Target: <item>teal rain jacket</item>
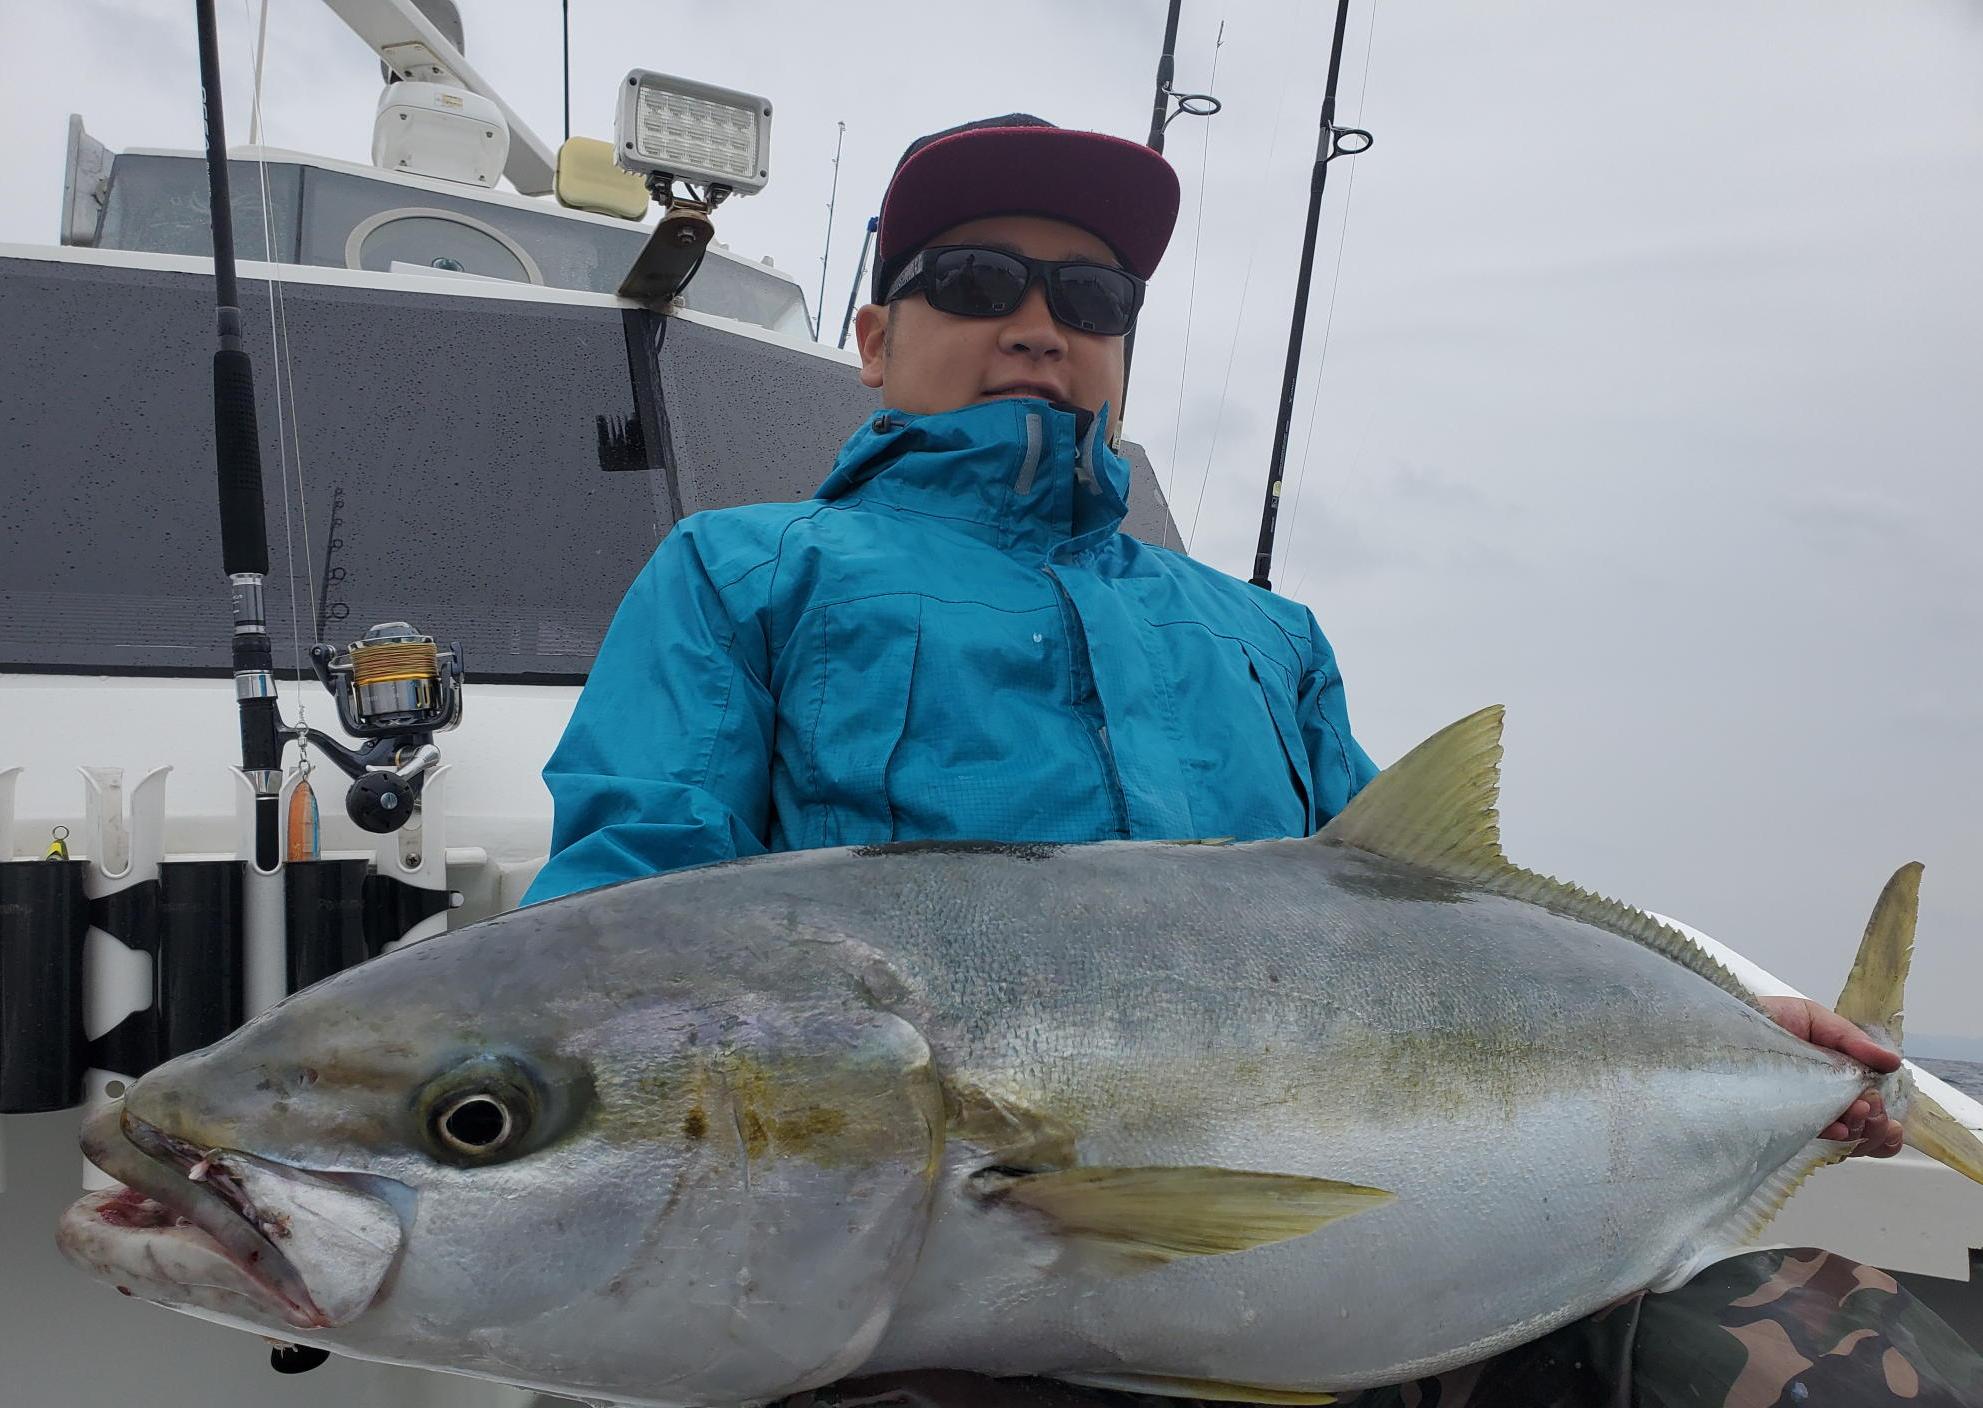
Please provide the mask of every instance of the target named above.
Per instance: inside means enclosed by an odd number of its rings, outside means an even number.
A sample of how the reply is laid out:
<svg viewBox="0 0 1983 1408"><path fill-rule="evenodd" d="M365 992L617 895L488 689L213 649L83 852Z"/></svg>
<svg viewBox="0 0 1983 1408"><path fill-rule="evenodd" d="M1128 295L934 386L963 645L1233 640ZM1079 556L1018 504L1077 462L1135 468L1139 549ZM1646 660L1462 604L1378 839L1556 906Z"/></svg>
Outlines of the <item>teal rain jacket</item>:
<svg viewBox="0 0 1983 1408"><path fill-rule="evenodd" d="M1122 533L1130 467L1106 445L1105 419L1033 399L1006 399L930 416L881 411L847 442L815 499L704 512L683 519L630 586L566 732L543 773L556 805L552 854L525 903L639 876L771 851L927 839L1046 840L1258 838L1311 834L1377 771L1351 734L1333 651L1306 608Z"/></svg>

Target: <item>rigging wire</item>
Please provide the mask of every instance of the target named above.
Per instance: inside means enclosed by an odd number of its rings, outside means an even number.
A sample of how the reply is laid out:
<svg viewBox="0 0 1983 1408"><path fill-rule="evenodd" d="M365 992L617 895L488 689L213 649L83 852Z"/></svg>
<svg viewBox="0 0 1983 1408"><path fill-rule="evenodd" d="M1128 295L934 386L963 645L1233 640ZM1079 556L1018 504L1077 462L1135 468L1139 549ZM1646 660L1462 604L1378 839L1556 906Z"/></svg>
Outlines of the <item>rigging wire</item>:
<svg viewBox="0 0 1983 1408"><path fill-rule="evenodd" d="M1167 511L1172 502L1177 475L1179 440L1195 313L1195 300L1200 261L1206 180L1209 169L1209 151L1211 123L1204 124L1200 179L1194 226L1190 287L1184 333L1184 348L1180 369L1179 388L1176 400L1172 444L1169 462L1170 480L1164 490ZM1226 20L1222 16L1215 42L1206 95L1216 95L1216 82ZM1170 547L1170 531L1175 525L1174 515L1166 511L1161 546Z"/></svg>
<svg viewBox="0 0 1983 1408"><path fill-rule="evenodd" d="M1360 164L1351 161L1323 335L1311 391L1310 411L1305 431L1302 458L1296 470L1288 530L1289 542L1295 539L1309 459L1313 446L1314 429L1336 307L1357 169ZM1365 61L1359 87L1357 115L1353 122L1360 127L1368 93L1369 74L1380 0L1372 0ZM1307 574L1305 569L1300 580L1305 582Z"/></svg>
<svg viewBox="0 0 1983 1408"><path fill-rule="evenodd" d="M307 726L307 708L297 585L295 537L291 514L291 448L294 452L296 489L304 541L304 569L311 602L316 600L314 572L310 559L306 485L295 406L293 359L289 354L285 296L274 245L270 190L264 146L255 143L270 313L271 351L276 373L271 382L275 398L277 444L282 486L287 587L292 625L293 668L296 686L294 701L299 729ZM262 127L263 74L266 49L269 0L261 0L251 108L251 130L259 137ZM298 736L299 757L307 769L308 749L306 736ZM252 19L252 0L243 0L244 10Z"/></svg>
<svg viewBox="0 0 1983 1408"><path fill-rule="evenodd" d="M1253 241L1248 254L1233 332L1226 359L1226 371L1190 528L1186 535L1184 550L1188 556L1192 549L1230 393L1232 373L1256 260L1265 230L1265 222L1256 221ZM1283 79L1274 110L1275 115L1263 176L1270 176L1276 151L1294 66L1290 63L1284 67Z"/></svg>

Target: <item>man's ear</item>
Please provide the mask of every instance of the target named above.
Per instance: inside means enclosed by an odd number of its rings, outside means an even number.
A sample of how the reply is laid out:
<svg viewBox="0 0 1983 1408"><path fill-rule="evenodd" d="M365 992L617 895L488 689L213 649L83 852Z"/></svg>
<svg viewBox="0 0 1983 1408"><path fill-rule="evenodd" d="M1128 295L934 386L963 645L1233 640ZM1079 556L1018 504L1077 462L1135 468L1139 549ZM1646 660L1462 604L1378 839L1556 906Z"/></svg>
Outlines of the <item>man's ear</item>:
<svg viewBox="0 0 1983 1408"><path fill-rule="evenodd" d="M877 389L882 388L890 309L884 305L866 304L856 312L855 335L857 352L861 359L860 380L867 387Z"/></svg>

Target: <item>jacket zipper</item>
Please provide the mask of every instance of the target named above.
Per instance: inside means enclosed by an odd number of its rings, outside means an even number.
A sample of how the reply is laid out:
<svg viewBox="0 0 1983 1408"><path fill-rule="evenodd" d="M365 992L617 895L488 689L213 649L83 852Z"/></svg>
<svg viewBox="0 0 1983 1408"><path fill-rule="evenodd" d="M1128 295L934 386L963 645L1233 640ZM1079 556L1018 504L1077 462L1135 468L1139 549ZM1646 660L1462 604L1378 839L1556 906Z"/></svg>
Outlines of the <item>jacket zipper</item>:
<svg viewBox="0 0 1983 1408"><path fill-rule="evenodd" d="M1064 584L1049 564L1040 568L1054 585L1068 643L1074 708L1082 718L1102 772L1104 785L1111 801L1117 833L1123 840L1130 836L1125 796L1094 680L1085 629Z"/></svg>

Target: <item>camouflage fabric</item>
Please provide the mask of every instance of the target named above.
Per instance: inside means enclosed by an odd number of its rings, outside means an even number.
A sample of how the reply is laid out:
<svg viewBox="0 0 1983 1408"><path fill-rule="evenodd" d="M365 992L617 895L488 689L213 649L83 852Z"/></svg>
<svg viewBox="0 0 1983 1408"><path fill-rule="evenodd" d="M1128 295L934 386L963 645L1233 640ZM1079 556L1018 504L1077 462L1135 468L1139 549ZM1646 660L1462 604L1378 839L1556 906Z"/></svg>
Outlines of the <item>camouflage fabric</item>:
<svg viewBox="0 0 1983 1408"><path fill-rule="evenodd" d="M1642 1294L1483 1363L1413 1383L1343 1396L1341 1408L1983 1408L1983 1357L1886 1273L1819 1250L1779 1250L1746 1255L1711 1266L1687 1285L1664 1295ZM994 1380L961 1373L920 1373L851 1380L787 1400L786 1408L1188 1408L1181 1400L1093 1390L1037 1379Z"/></svg>

